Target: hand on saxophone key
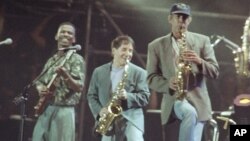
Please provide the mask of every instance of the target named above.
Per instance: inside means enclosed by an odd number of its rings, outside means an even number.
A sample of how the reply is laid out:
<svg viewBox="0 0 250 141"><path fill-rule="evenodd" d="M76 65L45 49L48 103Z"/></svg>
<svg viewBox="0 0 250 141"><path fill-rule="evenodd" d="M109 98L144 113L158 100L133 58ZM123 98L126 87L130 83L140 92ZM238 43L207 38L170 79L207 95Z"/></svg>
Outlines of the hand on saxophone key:
<svg viewBox="0 0 250 141"><path fill-rule="evenodd" d="M192 50L188 50L184 51L181 55L185 61L194 62L192 63L201 64L202 63L202 59L198 56L196 52Z"/></svg>
<svg viewBox="0 0 250 141"><path fill-rule="evenodd" d="M169 84L169 88L175 91L176 91L178 86L177 83L177 79L175 77L171 77L173 78L170 78Z"/></svg>
<svg viewBox="0 0 250 141"><path fill-rule="evenodd" d="M118 94L119 95L117 95L119 99L124 100L128 99L127 98L127 93L125 89L121 89Z"/></svg>

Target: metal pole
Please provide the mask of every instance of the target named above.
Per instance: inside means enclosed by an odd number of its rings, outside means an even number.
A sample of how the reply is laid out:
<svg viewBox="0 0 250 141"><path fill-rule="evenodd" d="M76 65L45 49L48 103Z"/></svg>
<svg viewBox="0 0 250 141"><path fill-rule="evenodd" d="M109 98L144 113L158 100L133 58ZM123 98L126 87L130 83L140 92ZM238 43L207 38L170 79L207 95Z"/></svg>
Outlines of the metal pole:
<svg viewBox="0 0 250 141"><path fill-rule="evenodd" d="M85 94L87 90L86 86L88 79L88 69L86 69L87 65L88 67L89 57L90 40L91 28L91 23L92 7L92 3L90 2L88 6L87 14L86 27L86 33L84 46L85 50L85 79L85 84L83 92L83 94ZM80 109L79 124L78 137L78 141L82 141L84 129L84 123L85 108L86 100L82 95L82 99L80 105Z"/></svg>

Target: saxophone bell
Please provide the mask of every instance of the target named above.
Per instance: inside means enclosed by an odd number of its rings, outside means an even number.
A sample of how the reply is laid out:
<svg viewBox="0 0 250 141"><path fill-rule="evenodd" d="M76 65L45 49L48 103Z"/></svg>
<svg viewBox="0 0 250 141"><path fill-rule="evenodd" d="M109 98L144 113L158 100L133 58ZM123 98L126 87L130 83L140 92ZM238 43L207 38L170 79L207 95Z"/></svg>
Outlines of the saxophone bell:
<svg viewBox="0 0 250 141"><path fill-rule="evenodd" d="M108 108L109 113L113 113L115 117L120 115L122 111L122 107L121 106L117 104L112 104L114 105L110 105Z"/></svg>

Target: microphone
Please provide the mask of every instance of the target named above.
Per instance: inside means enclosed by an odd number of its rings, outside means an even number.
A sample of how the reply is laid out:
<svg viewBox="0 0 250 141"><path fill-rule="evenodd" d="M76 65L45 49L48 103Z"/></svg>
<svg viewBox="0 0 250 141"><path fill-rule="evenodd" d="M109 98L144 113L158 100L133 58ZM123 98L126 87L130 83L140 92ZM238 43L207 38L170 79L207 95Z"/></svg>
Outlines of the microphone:
<svg viewBox="0 0 250 141"><path fill-rule="evenodd" d="M238 50L240 47L236 44L223 36L216 35L217 40L211 45L213 47L217 45L220 41L222 41L226 43L226 47L227 47L232 50Z"/></svg>
<svg viewBox="0 0 250 141"><path fill-rule="evenodd" d="M226 38L223 38L223 41L228 44L228 47L232 50L237 50L242 47L239 46L235 43ZM226 46L227 46L227 45L226 44Z"/></svg>
<svg viewBox="0 0 250 141"><path fill-rule="evenodd" d="M58 49L59 51L70 50L74 50L78 51L81 50L81 45L77 44L76 45L64 48L60 48Z"/></svg>
<svg viewBox="0 0 250 141"><path fill-rule="evenodd" d="M0 42L0 45L9 45L13 43L13 40L10 38L9 38L5 39L5 40Z"/></svg>
<svg viewBox="0 0 250 141"><path fill-rule="evenodd" d="M213 44L211 44L212 48L219 44L222 40L224 37L216 36L217 38Z"/></svg>

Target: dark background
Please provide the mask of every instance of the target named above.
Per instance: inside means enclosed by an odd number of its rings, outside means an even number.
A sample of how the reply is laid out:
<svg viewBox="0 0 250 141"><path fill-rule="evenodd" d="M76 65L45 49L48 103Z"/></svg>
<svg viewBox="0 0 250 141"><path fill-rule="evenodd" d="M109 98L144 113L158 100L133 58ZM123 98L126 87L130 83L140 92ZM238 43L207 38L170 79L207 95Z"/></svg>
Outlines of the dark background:
<svg viewBox="0 0 250 141"><path fill-rule="evenodd" d="M86 89L93 70L97 66L110 61L110 42L116 36L122 33L130 35L136 41L136 52L132 62L144 68L146 60L147 44L154 39L160 36L166 35L170 30L167 19L168 12L172 3L177 2L184 2L188 4L192 7L192 14L193 20L189 28L190 31L196 32L210 36L213 43L216 39L216 35L223 36L240 46L242 42L241 38L245 21L250 12L250 5L249 0L182 0L87 0L2 0L0 3L0 42L8 37L13 38L13 45L0 45L0 134L0 140L5 141L14 141L18 140L20 118L16 115L20 115L21 105L16 105L12 102L14 98L23 93L24 87L31 83L39 74L45 62L56 50L54 37L59 24L64 21L70 21L76 25L77 29L77 43L81 45L83 49L79 53L86 58L87 68ZM233 99L238 95L242 93L249 93L249 88L245 85L249 85L249 79L239 80L235 72L232 50L229 49L223 41L214 47L215 53L220 66L220 76L218 80L208 80L208 87L214 111L223 111L228 110L228 107L233 104ZM91 130L94 121L87 104L85 92L83 92L82 100L77 109L77 130L78 140L94 141L99 139L91 137ZM159 113L147 113L146 109L159 109L161 96L152 92L150 103L145 109L146 129L145 140L150 141L155 140L159 140L161 134ZM28 100L26 103L26 114L31 119L25 121L24 130L24 141L28 140L31 136L35 120L33 117L33 107L36 103L38 98L34 90L28 91ZM223 141L227 131L220 127L221 133L220 141ZM224 122L217 120L219 126L223 126Z"/></svg>

